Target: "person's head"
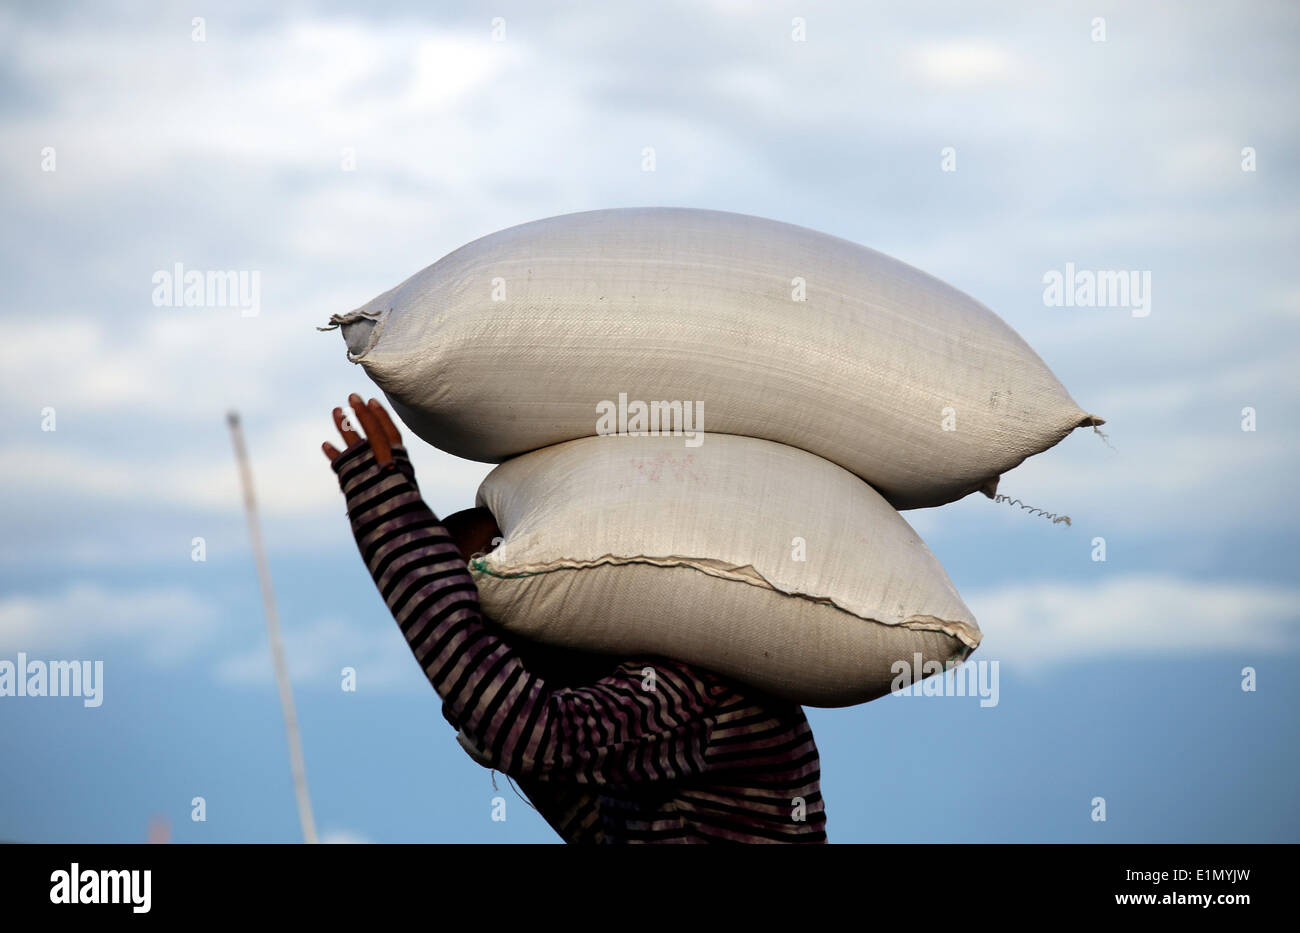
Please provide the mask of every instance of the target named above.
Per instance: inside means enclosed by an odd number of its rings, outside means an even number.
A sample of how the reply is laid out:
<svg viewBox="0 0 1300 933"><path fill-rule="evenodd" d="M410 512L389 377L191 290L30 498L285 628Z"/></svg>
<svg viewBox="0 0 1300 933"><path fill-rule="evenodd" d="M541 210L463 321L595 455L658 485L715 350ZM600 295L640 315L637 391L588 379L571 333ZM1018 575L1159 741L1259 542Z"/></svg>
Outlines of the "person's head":
<svg viewBox="0 0 1300 933"><path fill-rule="evenodd" d="M486 553L492 550L500 543L501 531L489 509L479 507L463 510L446 516L442 522L467 563L474 555Z"/></svg>
<svg viewBox="0 0 1300 933"><path fill-rule="evenodd" d="M557 685L572 686L591 684L611 671L619 664L619 659L608 655L597 654L541 643L499 628L494 631L520 655L528 669ZM502 533L490 511L485 508L471 508L445 516L442 522L466 562L476 555L487 553L500 543Z"/></svg>

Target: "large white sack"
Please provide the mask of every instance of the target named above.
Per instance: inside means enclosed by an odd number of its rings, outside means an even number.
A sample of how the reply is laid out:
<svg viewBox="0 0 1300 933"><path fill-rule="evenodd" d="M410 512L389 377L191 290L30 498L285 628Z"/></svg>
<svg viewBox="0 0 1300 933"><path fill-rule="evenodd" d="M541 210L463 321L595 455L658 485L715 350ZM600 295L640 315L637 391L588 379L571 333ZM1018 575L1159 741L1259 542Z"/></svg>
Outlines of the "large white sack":
<svg viewBox="0 0 1300 933"><path fill-rule="evenodd" d="M363 365L413 432L453 455L489 462L597 432L601 403L670 401L703 403L702 430L765 438L814 452L867 480L898 508L936 506L981 489L992 496L998 476L1094 419L1081 409L1030 347L991 310L937 279L873 250L804 228L734 213L646 207L570 214L513 227L464 246L357 310L329 318L342 326L350 359Z"/></svg>
<svg viewBox="0 0 1300 933"><path fill-rule="evenodd" d="M665 655L708 668L795 701L817 706L847 706L889 693L900 662L911 672L934 660L946 666L964 659L980 643L980 629L936 558L898 512L867 484L841 468L802 450L758 439L710 433L700 448L685 448L681 438L612 436L581 439L520 456L496 468L482 483L476 500L495 515L504 536L499 547L470 561L484 614L513 632L547 643L601 653Z"/></svg>

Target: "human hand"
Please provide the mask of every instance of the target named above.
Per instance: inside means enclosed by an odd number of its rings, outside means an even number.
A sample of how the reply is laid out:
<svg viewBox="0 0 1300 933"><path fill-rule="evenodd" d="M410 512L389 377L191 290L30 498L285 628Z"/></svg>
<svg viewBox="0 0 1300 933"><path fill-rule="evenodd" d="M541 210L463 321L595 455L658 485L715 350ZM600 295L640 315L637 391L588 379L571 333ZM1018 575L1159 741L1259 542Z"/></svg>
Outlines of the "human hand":
<svg viewBox="0 0 1300 933"><path fill-rule="evenodd" d="M392 462L392 448L402 444L400 435L393 421L382 405L374 398L364 404L358 393L352 393L348 400L370 444L377 464L384 468ZM363 438L346 425L342 407L335 407L333 411L333 420L347 448L359 443ZM326 442L322 444L322 451L331 463L342 453L330 443Z"/></svg>

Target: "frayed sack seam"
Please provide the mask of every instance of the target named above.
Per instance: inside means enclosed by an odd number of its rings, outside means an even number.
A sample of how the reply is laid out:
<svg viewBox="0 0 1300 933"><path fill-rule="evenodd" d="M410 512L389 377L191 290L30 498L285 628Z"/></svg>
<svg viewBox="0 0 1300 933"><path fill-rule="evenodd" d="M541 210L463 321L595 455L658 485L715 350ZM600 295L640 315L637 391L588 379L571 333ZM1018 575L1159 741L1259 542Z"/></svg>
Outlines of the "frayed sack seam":
<svg viewBox="0 0 1300 933"><path fill-rule="evenodd" d="M347 353L348 359L353 362L358 362L373 350L382 334L387 318L392 309L388 308L380 310L361 309L343 314L331 314L326 326L317 326L317 331L330 331L345 325L353 323L359 320L367 319L375 321L375 326L370 333L365 347L357 353L349 349Z"/></svg>

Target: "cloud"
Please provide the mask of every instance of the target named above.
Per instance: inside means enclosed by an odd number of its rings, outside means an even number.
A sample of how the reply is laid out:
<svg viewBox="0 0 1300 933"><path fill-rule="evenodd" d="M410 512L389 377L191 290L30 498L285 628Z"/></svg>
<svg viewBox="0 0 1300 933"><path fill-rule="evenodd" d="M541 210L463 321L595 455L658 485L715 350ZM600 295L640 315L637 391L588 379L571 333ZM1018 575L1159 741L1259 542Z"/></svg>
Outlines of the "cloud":
<svg viewBox="0 0 1300 933"><path fill-rule="evenodd" d="M30 653L82 653L125 641L139 649L139 654L154 664L164 664L190 655L211 636L217 616L215 608L191 590L174 586L113 589L89 582L73 582L57 593L36 595L16 593L0 597L0 648L8 653L23 651Z"/></svg>
<svg viewBox="0 0 1300 933"><path fill-rule="evenodd" d="M1024 66L1005 49L990 41L981 39L959 39L939 42L929 42L918 45L911 52L910 63L916 74L925 82L945 88L970 88L986 84L1022 80L1026 77Z"/></svg>
<svg viewBox="0 0 1300 933"><path fill-rule="evenodd" d="M343 668L348 667L355 669L357 693L373 691L387 692L408 689L422 682L418 667L398 628L389 617L378 614L364 625L333 618L321 618L300 626L284 626L282 633L290 678L294 685L341 689ZM274 681L269 647L264 636L255 644L220 661L216 668L216 677L221 682L237 686L270 686Z"/></svg>
<svg viewBox="0 0 1300 933"><path fill-rule="evenodd" d="M507 10L507 40L492 42L489 16L458 12L290 16L237 5L208 18L206 43L191 42L189 17L119 11L52 18L15 10L0 14L8 46L0 124L13 144L0 153L8 221L2 230L13 339L0 343L0 388L11 401L0 458L17 527L41 539L37 559L95 557L78 518L228 514L242 522L224 411L243 411L265 517L298 523L273 543L276 550L310 546L338 515L337 492L317 453L332 403L365 379L344 360L338 336L312 330L329 312L354 308L465 241L507 225L562 211L629 203L678 203L731 208L799 222L883 249L966 288L1008 318L1059 372L1081 403L1107 417L1118 455L1079 435L1007 476L1005 491L1111 529L1209 532L1259 523L1286 527L1295 446L1280 428L1300 414L1289 355L1296 316L1294 139L1292 12L1265 5L1228 40L1218 16L1135 11L1109 23L1107 43L1091 42L1088 11L994 13L959 3L935 3L920 20L853 9L808 11L808 42L792 43L787 12L726 2L680 16L628 6L599 17L540 18ZM1066 262L1155 269L1155 312L1145 321L1041 307L1041 274ZM178 261L193 269L252 268L262 273L262 312L152 308L150 275ZM415 449L425 494L466 505L487 468ZM927 531L971 519L1001 530L1025 519L979 500L917 518ZM1260 409L1260 432L1225 436L1244 404ZM1240 145L1259 148L1259 173L1240 172ZM58 172L41 173L37 156L46 144L58 149ZM58 409L57 436L37 429L42 406ZM958 148L958 172L941 173L939 148ZM657 147L658 171L639 171L644 145ZM0 558L25 561L28 549L10 539ZM356 172L340 169L342 148L356 149Z"/></svg>
<svg viewBox="0 0 1300 933"><path fill-rule="evenodd" d="M1131 424L1120 423L1119 429L1106 428L1113 450L1089 432L1068 440L1069 448L1042 453L1002 477L998 491L1051 512L1070 515L1076 528L1102 535L1123 533L1128 540L1151 534L1168 535L1182 532L1199 538L1208 533L1250 530L1288 533L1295 528L1294 495L1285 483L1283 464L1294 458L1295 441L1275 424L1262 431L1241 431L1240 405L1207 405L1190 423L1201 422L1201 430L1167 434L1161 425L1144 432L1156 419L1133 415ZM999 505L997 517L985 506L978 518L1006 528L1022 527L1025 516ZM982 497L972 497L965 514L975 516L977 507L989 505ZM943 519L933 516L926 528L935 528ZM1097 407L1100 412L1125 411Z"/></svg>
<svg viewBox="0 0 1300 933"><path fill-rule="evenodd" d="M1168 658L1192 655L1229 655L1233 663L1249 663L1267 656L1294 652L1300 632L1300 588L1241 582L1211 582L1158 574L1132 574L1091 584L1050 582L1009 585L968 594L966 599L986 636L975 656L1009 661L1025 672L1049 666L1096 659Z"/></svg>
<svg viewBox="0 0 1300 933"><path fill-rule="evenodd" d="M191 526L221 513L242 522L242 494L225 414L239 409L253 467L259 508L266 519L289 518L302 524L281 539L288 549L318 537L307 530L337 519L342 501L335 477L319 449L323 440L339 441L329 413L351 390L382 396L360 368L344 360L344 345L336 332L319 333L305 319L240 319L236 313L199 311L186 318L168 310L124 330L86 315L62 315L57 322L36 321L23 327L23 341L0 342L0 386L10 401L3 422L8 429L0 440L0 473L8 477L9 522L30 518L48 530L65 513L70 527L92 502L97 511L184 515ZM477 485L492 467L437 453L408 431L405 438L429 503L471 505ZM23 551L10 539L0 550L20 560ZM85 553L84 542L68 542L68 553ZM52 412L55 431L42 430L46 412Z"/></svg>
<svg viewBox="0 0 1300 933"><path fill-rule="evenodd" d="M510 43L492 43L487 27L474 34L445 30L422 34L406 25L350 21L264 22L253 28L208 16L206 41L193 42L187 18L153 19L95 27L66 21L50 27L22 23L12 40L15 70L51 94L51 106L11 117L20 133L67 144L68 165L81 164L86 170L68 173L68 182L83 192L95 185L147 177L181 160L212 157L290 163L309 170L326 157L337 167L339 146L365 144L378 128L407 120L412 127L447 115L475 100L481 87L526 55L527 39L517 38ZM376 150L376 158L416 166L415 153L398 149ZM129 145L123 145L121 118L126 115L133 132ZM9 152L9 168L18 169L18 155ZM77 156L82 150L95 153L93 163ZM135 101L124 114L122 101Z"/></svg>

